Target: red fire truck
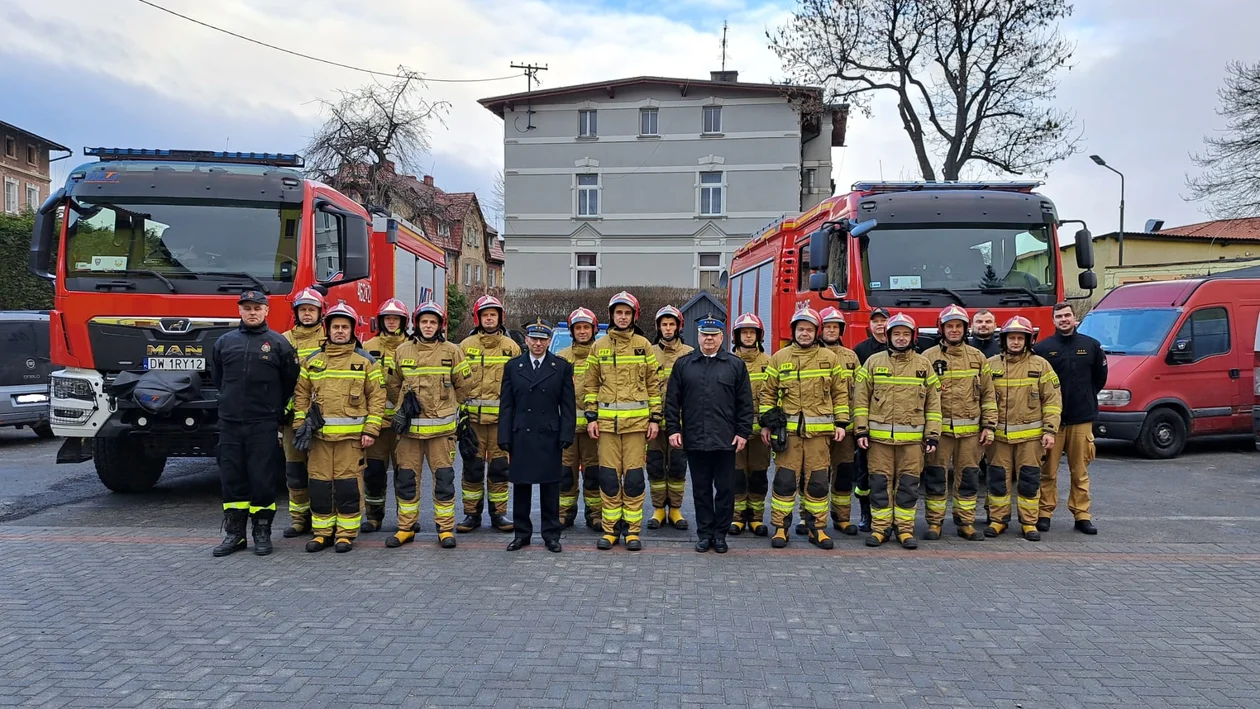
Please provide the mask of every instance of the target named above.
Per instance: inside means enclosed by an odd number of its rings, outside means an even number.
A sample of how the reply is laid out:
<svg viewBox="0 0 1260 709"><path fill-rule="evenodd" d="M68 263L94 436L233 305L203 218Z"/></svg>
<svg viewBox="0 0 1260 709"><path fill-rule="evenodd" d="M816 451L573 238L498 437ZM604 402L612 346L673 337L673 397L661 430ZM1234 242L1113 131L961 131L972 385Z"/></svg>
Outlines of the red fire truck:
<svg viewBox="0 0 1260 709"><path fill-rule="evenodd" d="M1026 315L1043 332L1052 330L1051 307L1064 298L1064 275L1056 236L1061 222L1050 199L1033 191L1041 182L977 182L973 183L859 182L849 193L832 197L797 217L784 217L767 226L736 252L730 269L728 310L732 320L737 313L754 312L766 323L766 348L775 350L791 341L789 319L796 310L807 305L817 309L832 305L846 312L849 324L843 340L850 348L866 338L871 308L880 307L914 316L925 338L936 336L935 315L948 304L993 311L999 324L1014 314ZM1072 220L1083 227L1075 236L1080 288L1096 288L1091 237L1083 222Z"/></svg>
<svg viewBox="0 0 1260 709"><path fill-rule="evenodd" d="M291 295L310 285L322 291L330 303L345 302L359 311L361 337L369 337L378 303L400 290L413 302L420 296L445 297L445 254L402 220L382 215L374 220L362 206L327 185L303 177L301 157L289 154L98 148L83 151L100 161L74 168L66 182L38 211L29 259L32 272L55 283L54 308L50 315L52 373L50 415L53 432L65 438L57 462L72 463L93 459L100 479L111 491L141 491L157 483L168 457L213 456L218 440L217 396L206 370L211 347L219 336L238 325L237 298L242 290L257 289L271 296L269 326L280 332L292 327ZM199 372L200 396L156 416L110 389L121 372L146 373L156 369Z"/></svg>

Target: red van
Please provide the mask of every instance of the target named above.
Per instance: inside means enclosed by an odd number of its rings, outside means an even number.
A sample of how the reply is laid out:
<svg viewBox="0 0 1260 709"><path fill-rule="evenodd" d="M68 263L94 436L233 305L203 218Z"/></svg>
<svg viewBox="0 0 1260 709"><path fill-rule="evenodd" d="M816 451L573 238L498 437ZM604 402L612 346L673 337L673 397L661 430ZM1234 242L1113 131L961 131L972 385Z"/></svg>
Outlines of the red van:
<svg viewBox="0 0 1260 709"><path fill-rule="evenodd" d="M1143 456L1168 459L1179 455L1189 437L1207 435L1254 434L1253 414L1257 396L1258 369L1257 320L1260 315L1260 279L1224 276L1124 285L1108 293L1081 322L1079 331L1099 340L1108 356L1109 373L1106 388L1098 395L1099 414L1093 429L1097 437L1133 441Z"/></svg>

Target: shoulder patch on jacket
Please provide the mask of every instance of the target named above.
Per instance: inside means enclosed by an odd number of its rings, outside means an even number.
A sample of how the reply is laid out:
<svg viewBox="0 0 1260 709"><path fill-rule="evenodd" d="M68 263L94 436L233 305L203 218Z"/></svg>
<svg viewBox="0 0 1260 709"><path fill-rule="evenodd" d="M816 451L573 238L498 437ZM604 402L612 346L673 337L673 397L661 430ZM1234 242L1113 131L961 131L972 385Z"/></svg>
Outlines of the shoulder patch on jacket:
<svg viewBox="0 0 1260 709"><path fill-rule="evenodd" d="M794 363L790 362L785 362L779 366L779 371L784 372L789 371L795 369Z"/></svg>
<svg viewBox="0 0 1260 709"><path fill-rule="evenodd" d="M480 354L481 352L479 348L470 347L465 349L465 353L469 355L475 356Z"/></svg>
<svg viewBox="0 0 1260 709"><path fill-rule="evenodd" d="M611 356L612 349L598 349L598 356L602 357L606 357Z"/></svg>
<svg viewBox="0 0 1260 709"><path fill-rule="evenodd" d="M925 370L916 370L916 375L914 375L918 378L926 378L927 376L927 371Z"/></svg>
<svg viewBox="0 0 1260 709"><path fill-rule="evenodd" d="M351 371L363 371L365 365L362 363L351 363Z"/></svg>
<svg viewBox="0 0 1260 709"><path fill-rule="evenodd" d="M874 370L874 374L879 375L888 375L892 372L889 367L876 367Z"/></svg>
<svg viewBox="0 0 1260 709"><path fill-rule="evenodd" d="M646 356L646 348L635 348L633 353L637 356Z"/></svg>
<svg viewBox="0 0 1260 709"><path fill-rule="evenodd" d="M448 367L453 366L453 360L451 359L443 359L441 362L442 366L444 366Z"/></svg>
<svg viewBox="0 0 1260 709"><path fill-rule="evenodd" d="M308 368L315 370L321 370L326 366L323 360L316 357L316 355L312 355L308 360L307 363Z"/></svg>
<svg viewBox="0 0 1260 709"><path fill-rule="evenodd" d="M850 370L855 370L858 366L857 362L850 361L846 363L846 368Z"/></svg>

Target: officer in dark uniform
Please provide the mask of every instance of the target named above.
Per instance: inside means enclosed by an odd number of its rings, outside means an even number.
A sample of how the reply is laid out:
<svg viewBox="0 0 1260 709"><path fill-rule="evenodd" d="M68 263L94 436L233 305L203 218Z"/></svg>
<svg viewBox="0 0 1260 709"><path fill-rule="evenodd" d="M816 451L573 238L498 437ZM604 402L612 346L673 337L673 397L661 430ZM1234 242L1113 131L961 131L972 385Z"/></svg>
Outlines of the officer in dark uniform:
<svg viewBox="0 0 1260 709"><path fill-rule="evenodd" d="M868 338L853 348L861 363L865 363L867 359L874 354L888 349L888 343L885 325L890 316L889 311L881 306L872 309L869 319Z"/></svg>
<svg viewBox="0 0 1260 709"><path fill-rule="evenodd" d="M268 328L266 318L269 310L266 295L256 289L243 292L238 301L241 322L237 330L224 334L214 344L211 355L211 374L219 395L220 438L218 452L225 519L225 538L213 551L214 557L224 556L246 548L245 528L247 519L253 517L254 554L265 555L272 553L271 528L276 509L274 463L278 454L276 427L295 388L299 373L296 351L286 338Z"/></svg>

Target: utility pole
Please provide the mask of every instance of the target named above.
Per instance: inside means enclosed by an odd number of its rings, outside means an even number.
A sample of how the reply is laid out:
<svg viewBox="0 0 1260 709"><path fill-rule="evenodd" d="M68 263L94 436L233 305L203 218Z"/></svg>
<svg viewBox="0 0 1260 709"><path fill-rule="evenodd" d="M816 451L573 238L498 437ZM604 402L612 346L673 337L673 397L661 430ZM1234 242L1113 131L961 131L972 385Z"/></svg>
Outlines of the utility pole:
<svg viewBox="0 0 1260 709"><path fill-rule="evenodd" d="M538 72L548 70L548 65L525 64L511 63L509 67L523 70L527 79L527 92L531 91L535 81L542 85L537 76Z"/></svg>

